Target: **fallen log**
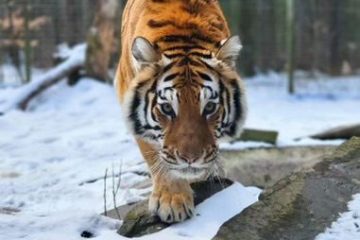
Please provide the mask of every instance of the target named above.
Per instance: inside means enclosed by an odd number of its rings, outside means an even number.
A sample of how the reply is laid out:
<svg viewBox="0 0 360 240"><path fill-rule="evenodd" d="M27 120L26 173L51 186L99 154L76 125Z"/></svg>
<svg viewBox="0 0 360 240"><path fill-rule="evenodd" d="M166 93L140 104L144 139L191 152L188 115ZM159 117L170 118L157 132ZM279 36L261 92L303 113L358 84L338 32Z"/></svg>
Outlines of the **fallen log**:
<svg viewBox="0 0 360 240"><path fill-rule="evenodd" d="M353 124L355 125L350 125L337 127L320 133L315 134L310 136L310 138L322 140L326 140L345 139L350 139L353 137L360 137L360 124Z"/></svg>
<svg viewBox="0 0 360 240"><path fill-rule="evenodd" d="M84 67L85 59L85 54L86 44L76 46L69 55L69 58L37 79L35 79L31 82L26 85L21 87L18 91L16 95L6 105L1 107L0 112L4 113L10 110L15 109L26 110L31 100L32 100L43 92L50 87L56 84L70 75Z"/></svg>

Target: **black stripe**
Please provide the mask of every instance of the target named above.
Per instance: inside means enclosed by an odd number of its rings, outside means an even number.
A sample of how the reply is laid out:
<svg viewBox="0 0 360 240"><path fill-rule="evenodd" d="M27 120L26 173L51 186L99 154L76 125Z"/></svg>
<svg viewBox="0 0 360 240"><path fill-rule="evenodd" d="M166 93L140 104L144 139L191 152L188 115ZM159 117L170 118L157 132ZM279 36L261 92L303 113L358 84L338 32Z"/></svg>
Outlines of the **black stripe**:
<svg viewBox="0 0 360 240"><path fill-rule="evenodd" d="M201 71L197 71L197 72L199 75L203 80L212 82L212 79L208 74L200 72Z"/></svg>
<svg viewBox="0 0 360 240"><path fill-rule="evenodd" d="M213 44L217 43L212 39L205 35L203 35L197 32L194 32L191 36L191 37L202 41L205 42Z"/></svg>
<svg viewBox="0 0 360 240"><path fill-rule="evenodd" d="M186 35L167 35L169 36L165 36L159 39L161 40L158 41L169 42L180 42L191 43L195 43L193 39L190 36Z"/></svg>
<svg viewBox="0 0 360 240"><path fill-rule="evenodd" d="M135 92L134 98L131 105L131 111L129 116L128 116L130 119L134 124L134 132L139 135L143 133L141 123L138 116L137 110L140 105L140 100L139 96L138 89L136 89Z"/></svg>
<svg viewBox="0 0 360 240"><path fill-rule="evenodd" d="M187 56L185 56L178 62L177 66L182 67L180 66L190 65L188 64L195 66L199 66L200 64L196 61L192 59Z"/></svg>
<svg viewBox="0 0 360 240"><path fill-rule="evenodd" d="M149 105L150 93L154 93L155 94L156 90L155 92L157 84L157 80L154 80L150 88L150 90L149 88L145 94L145 99L144 114L146 123L149 124L149 122L147 118L148 113L147 115ZM151 109L150 110L151 112Z"/></svg>
<svg viewBox="0 0 360 240"><path fill-rule="evenodd" d="M157 103L156 97L154 97L151 104L151 116L153 120L153 121L158 122L158 121L155 115L154 110Z"/></svg>
<svg viewBox="0 0 360 240"><path fill-rule="evenodd" d="M200 65L202 64L200 63L195 60L191 60L190 63L192 66L202 67L204 65Z"/></svg>
<svg viewBox="0 0 360 240"><path fill-rule="evenodd" d="M171 59L176 58L183 57L186 55L182 53L176 53L174 54L164 54L166 57Z"/></svg>
<svg viewBox="0 0 360 240"><path fill-rule="evenodd" d="M217 99L219 96L218 92L214 91L213 90L212 95L210 99Z"/></svg>
<svg viewBox="0 0 360 240"><path fill-rule="evenodd" d="M163 90L164 92L169 91L173 92L173 88L171 87L165 87L167 88L163 88Z"/></svg>
<svg viewBox="0 0 360 240"><path fill-rule="evenodd" d="M152 90L148 90L145 95L145 100L144 100L145 102L143 112L144 110L144 118L147 124L149 124L148 120L147 119L147 114L149 103L149 96L150 98L149 94L151 91Z"/></svg>
<svg viewBox="0 0 360 240"><path fill-rule="evenodd" d="M234 108L235 114L234 121L231 126L229 130L230 131L230 135L232 136L236 133L237 127L238 127L236 123L240 119L242 114L241 101L241 94L239 86L236 81L238 80L233 80L235 81L231 83L232 89L233 87L233 91L234 97L233 95L234 104Z"/></svg>
<svg viewBox="0 0 360 240"><path fill-rule="evenodd" d="M160 92L158 95L158 97L162 100L167 100L166 97L162 96Z"/></svg>
<svg viewBox="0 0 360 240"><path fill-rule="evenodd" d="M214 68L204 61L203 62L200 58L201 64L202 62L205 66L213 71L217 72L218 73Z"/></svg>
<svg viewBox="0 0 360 240"><path fill-rule="evenodd" d="M163 72L166 72L172 68L176 63L174 60L173 62L172 62L166 66L164 68Z"/></svg>
<svg viewBox="0 0 360 240"><path fill-rule="evenodd" d="M210 54L206 54L198 52L192 52L188 54L190 55L197 56L202 58L211 59L212 57L212 55Z"/></svg>
<svg viewBox="0 0 360 240"><path fill-rule="evenodd" d="M170 25L175 25L175 22L174 22L170 20L161 21L149 20L151 21L147 21L149 22L147 23L150 28L160 28Z"/></svg>
<svg viewBox="0 0 360 240"><path fill-rule="evenodd" d="M175 73L170 75L166 77L165 76L164 82L167 82L172 80L178 76L179 74L180 73Z"/></svg>
<svg viewBox="0 0 360 240"><path fill-rule="evenodd" d="M160 126L153 126L149 125L145 125L144 124L143 129L148 130L150 130L161 131L161 130Z"/></svg>
<svg viewBox="0 0 360 240"><path fill-rule="evenodd" d="M164 51L169 51L182 50L186 52L190 52L192 50L208 50L200 46L196 45L192 45L190 46L186 45L182 45L180 46L175 46L164 49Z"/></svg>
<svg viewBox="0 0 360 240"><path fill-rule="evenodd" d="M206 36L196 32L194 32L190 35L170 35L162 37L157 41L170 42L178 42L191 43L196 44L196 41L200 41L212 44L213 44L217 43L212 39Z"/></svg>

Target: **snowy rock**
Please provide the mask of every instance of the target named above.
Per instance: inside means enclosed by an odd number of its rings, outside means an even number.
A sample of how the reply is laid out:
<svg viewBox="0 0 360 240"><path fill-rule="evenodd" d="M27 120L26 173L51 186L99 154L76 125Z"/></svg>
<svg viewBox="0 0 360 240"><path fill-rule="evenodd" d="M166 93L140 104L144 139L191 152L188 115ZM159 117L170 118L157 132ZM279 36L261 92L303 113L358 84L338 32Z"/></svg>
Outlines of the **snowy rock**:
<svg viewBox="0 0 360 240"><path fill-rule="evenodd" d="M318 234L323 232L333 222L338 219L340 213L347 211L348 204L354 195L360 192L360 138L354 138L339 147L331 157L326 157L319 163L310 169L295 173L283 179L273 186L266 189L260 197L260 201L251 206L241 213L224 224L214 239L239 239L256 240L265 239L269 240L288 239L294 240L307 239L314 239Z"/></svg>
<svg viewBox="0 0 360 240"><path fill-rule="evenodd" d="M124 224L123 224L118 232L121 235L128 237L138 237L149 234L157 232L169 226L170 225L166 223L162 223L158 217L151 216L148 211L148 201L144 201L139 203L134 206L129 206L130 210L123 207L121 210L123 212L128 212L124 220ZM211 180L195 183L191 185L195 193L195 205L197 205L210 197L216 193L233 184L233 182L229 180L225 179L218 180L216 179L209 179ZM110 215L117 216L111 212L110 211Z"/></svg>

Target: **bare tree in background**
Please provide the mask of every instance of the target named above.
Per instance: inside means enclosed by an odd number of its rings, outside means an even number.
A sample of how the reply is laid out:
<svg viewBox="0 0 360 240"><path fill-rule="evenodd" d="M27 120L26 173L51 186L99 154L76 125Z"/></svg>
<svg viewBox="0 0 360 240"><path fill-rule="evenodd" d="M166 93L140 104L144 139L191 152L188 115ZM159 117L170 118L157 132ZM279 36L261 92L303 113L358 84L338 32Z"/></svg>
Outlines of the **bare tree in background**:
<svg viewBox="0 0 360 240"><path fill-rule="evenodd" d="M117 16L119 12L119 5L118 0L97 0L97 9L93 25L90 30L87 40L88 46L87 50L86 65L86 74L91 77L102 80L107 81L111 80L108 73L108 69L113 52L116 51L115 44L115 32L117 25Z"/></svg>
<svg viewBox="0 0 360 240"><path fill-rule="evenodd" d="M6 2L7 14L0 18L0 30L4 36L0 40L0 47L2 47L4 52L6 51L10 58L12 63L16 69L21 80L25 83L30 81L32 62L32 49L39 45L39 40L31 38L31 35L41 30L50 22L50 18L46 16L40 16L32 17L30 13L31 7L30 3L26 1L22 4L16 5L14 0L9 0ZM25 74L23 74L22 66L25 66ZM23 55L25 59L22 58Z"/></svg>

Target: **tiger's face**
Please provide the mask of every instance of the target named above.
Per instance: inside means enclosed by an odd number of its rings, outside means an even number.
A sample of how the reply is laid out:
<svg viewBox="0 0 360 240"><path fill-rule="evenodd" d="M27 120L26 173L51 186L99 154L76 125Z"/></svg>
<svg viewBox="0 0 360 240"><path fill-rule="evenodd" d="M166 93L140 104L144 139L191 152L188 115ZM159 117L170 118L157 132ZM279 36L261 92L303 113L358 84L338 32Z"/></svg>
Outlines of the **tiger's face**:
<svg viewBox="0 0 360 240"><path fill-rule="evenodd" d="M137 74L130 89L125 97L124 109L127 122L135 136L151 143L157 150L158 163L174 176L187 179L194 179L206 177L216 168L218 155L218 141L228 138L233 138L239 135L246 115L246 108L244 90L241 80L235 70L235 61L241 48L239 37L233 37L224 42L216 53L203 49L194 48L185 52L183 50L171 49L160 54L145 38L136 38L132 49L134 64Z"/></svg>

